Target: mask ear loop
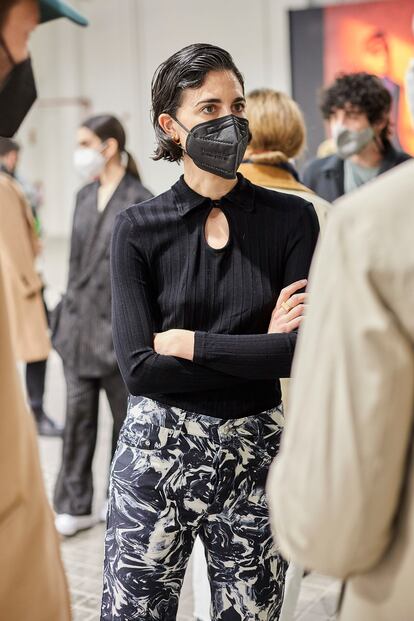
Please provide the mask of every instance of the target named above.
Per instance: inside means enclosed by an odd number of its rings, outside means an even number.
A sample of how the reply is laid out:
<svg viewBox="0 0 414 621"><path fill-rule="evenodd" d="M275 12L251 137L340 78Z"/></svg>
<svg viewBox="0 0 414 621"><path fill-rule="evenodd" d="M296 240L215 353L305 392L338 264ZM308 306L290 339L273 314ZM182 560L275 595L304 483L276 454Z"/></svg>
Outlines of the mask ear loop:
<svg viewBox="0 0 414 621"><path fill-rule="evenodd" d="M179 118L173 117L175 116L170 115L173 120L174 120L179 124L182 129L183 129L188 133L190 133L190 130L183 125L178 119Z"/></svg>

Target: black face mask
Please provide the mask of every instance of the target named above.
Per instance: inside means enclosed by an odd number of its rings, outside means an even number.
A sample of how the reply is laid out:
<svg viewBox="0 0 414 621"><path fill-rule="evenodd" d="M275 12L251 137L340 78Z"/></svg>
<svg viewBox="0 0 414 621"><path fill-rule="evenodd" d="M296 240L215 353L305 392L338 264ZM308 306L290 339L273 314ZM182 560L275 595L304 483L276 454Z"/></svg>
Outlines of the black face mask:
<svg viewBox="0 0 414 621"><path fill-rule="evenodd" d="M199 168L206 171L227 179L235 179L237 171L245 153L250 137L248 120L234 115L229 115L198 124L189 130L176 119L177 123L188 133L185 151Z"/></svg>
<svg viewBox="0 0 414 621"><path fill-rule="evenodd" d="M16 133L29 110L36 99L37 95L36 87L30 57L21 63L15 64L3 41L0 38L0 44L5 50L13 65L11 71L0 85L0 136L7 137L11 137Z"/></svg>

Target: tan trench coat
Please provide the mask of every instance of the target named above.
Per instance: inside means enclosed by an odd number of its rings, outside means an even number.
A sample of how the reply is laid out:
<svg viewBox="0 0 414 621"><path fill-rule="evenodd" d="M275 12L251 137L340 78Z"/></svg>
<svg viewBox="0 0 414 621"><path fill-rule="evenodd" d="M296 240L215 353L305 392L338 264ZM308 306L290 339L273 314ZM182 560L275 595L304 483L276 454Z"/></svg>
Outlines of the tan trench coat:
<svg viewBox="0 0 414 621"><path fill-rule="evenodd" d="M16 370L15 358L10 337L10 331L4 291L2 270L0 265L0 502L0 618L9 621L70 621L68 590L59 551L58 537L54 527L52 513L45 494L39 460L37 442L33 419L26 408ZM2 199L0 191L0 205Z"/></svg>
<svg viewBox="0 0 414 621"><path fill-rule="evenodd" d="M0 177L0 262L2 266L6 299L9 311L11 335L16 357L20 361L31 362L46 359L50 350L50 343L47 331L47 321L41 295L42 282L35 268L35 259L38 246L38 242L34 229L31 211L19 186L12 178L1 172Z"/></svg>
<svg viewBox="0 0 414 621"><path fill-rule="evenodd" d="M338 202L332 214L311 271L309 309L299 338L294 364L290 400L281 452L271 469L267 489L275 533L283 551L290 558L306 567L347 580L340 621L412 621L414 617L414 301L414 161L409 161Z"/></svg>

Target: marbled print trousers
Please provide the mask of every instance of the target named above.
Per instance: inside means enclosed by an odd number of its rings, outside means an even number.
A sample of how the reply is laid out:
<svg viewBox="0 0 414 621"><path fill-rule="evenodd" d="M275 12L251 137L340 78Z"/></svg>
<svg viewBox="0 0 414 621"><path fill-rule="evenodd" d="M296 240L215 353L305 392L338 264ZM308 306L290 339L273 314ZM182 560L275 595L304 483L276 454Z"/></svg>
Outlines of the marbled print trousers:
<svg viewBox="0 0 414 621"><path fill-rule="evenodd" d="M283 413L280 407L253 416L225 421L217 418L191 413L175 407L165 406L148 398L130 397L128 412L120 437L112 465L108 520L105 547L104 582L101 621L172 621L176 619L179 595L186 567L196 535L200 535L205 547L212 598L211 616L214 621L277 621L283 599L284 579L287 563L280 557L271 533L265 491L265 483L271 461L278 451L283 423Z"/></svg>

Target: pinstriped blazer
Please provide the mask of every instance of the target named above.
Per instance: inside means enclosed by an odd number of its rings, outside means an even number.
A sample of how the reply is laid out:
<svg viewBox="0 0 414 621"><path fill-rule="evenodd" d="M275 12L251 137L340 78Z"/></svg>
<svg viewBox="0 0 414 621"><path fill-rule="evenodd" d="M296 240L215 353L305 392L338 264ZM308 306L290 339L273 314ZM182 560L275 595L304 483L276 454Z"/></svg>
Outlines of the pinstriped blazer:
<svg viewBox="0 0 414 621"><path fill-rule="evenodd" d="M126 173L102 213L97 208L99 182L90 183L81 189L77 196L73 222L68 283L67 290L52 320L52 340L54 347L62 358L64 365L73 370L81 377L99 377L115 372L117 365L112 341L111 318L111 298L109 261L111 236L115 218L118 213L129 206L143 201L151 197L151 193L133 176Z"/></svg>

